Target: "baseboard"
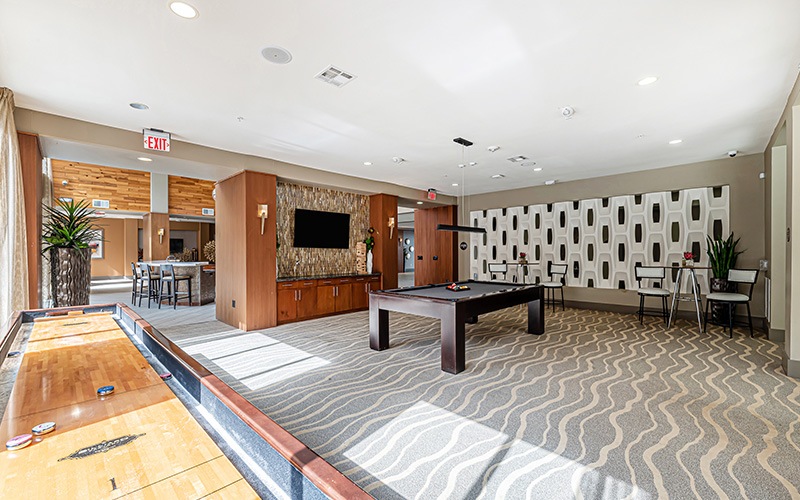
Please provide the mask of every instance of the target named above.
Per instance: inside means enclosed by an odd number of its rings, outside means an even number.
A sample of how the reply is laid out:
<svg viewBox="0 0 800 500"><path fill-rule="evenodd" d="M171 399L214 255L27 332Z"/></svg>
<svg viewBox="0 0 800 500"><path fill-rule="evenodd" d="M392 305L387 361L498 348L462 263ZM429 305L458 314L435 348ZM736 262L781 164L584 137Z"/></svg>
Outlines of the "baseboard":
<svg viewBox="0 0 800 500"><path fill-rule="evenodd" d="M791 377L800 379L800 360L795 360L789 359L788 354L782 349L782 365L784 370L787 375Z"/></svg>
<svg viewBox="0 0 800 500"><path fill-rule="evenodd" d="M573 301L565 300L565 305L572 308L603 311L624 314L638 314L638 305L627 305L603 303L591 302ZM765 333L769 331L766 327L766 318L752 317L754 331L759 331ZM691 321L696 321L696 312L693 310L677 310L677 318ZM748 324L748 320L746 316L736 315L734 319L735 321L735 328ZM701 311L701 319L703 314ZM769 338L773 340L771 336Z"/></svg>
<svg viewBox="0 0 800 500"><path fill-rule="evenodd" d="M784 342L785 340L785 330L779 329L775 329L769 328L767 323L765 329L768 333L768 339L777 343Z"/></svg>

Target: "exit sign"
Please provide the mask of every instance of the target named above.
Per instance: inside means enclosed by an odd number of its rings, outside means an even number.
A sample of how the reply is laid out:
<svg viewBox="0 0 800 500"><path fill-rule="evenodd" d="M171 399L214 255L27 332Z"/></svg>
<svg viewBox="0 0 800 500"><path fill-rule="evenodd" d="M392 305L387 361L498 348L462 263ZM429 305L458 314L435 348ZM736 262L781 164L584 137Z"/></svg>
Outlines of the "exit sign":
<svg viewBox="0 0 800 500"><path fill-rule="evenodd" d="M170 152L170 134L165 132L158 131L147 129L143 130L143 144L145 149L166 152Z"/></svg>

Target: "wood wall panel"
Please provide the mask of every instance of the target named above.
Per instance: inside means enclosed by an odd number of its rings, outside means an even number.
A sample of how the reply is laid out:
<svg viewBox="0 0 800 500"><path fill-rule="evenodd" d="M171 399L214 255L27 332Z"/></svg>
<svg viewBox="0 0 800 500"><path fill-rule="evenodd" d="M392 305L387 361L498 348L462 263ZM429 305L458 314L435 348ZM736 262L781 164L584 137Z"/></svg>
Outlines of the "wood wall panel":
<svg viewBox="0 0 800 500"><path fill-rule="evenodd" d="M170 222L168 214L164 214L149 212L143 216L143 261L164 260L169 256ZM160 240L158 231L161 227L165 230L164 234Z"/></svg>
<svg viewBox="0 0 800 500"><path fill-rule="evenodd" d="M275 326L277 321L276 260L276 197L277 180L274 175L244 171L217 183L216 205L216 312L218 320L245 331ZM264 234L261 234L261 222L257 210L259 204L268 204L269 215L265 222Z"/></svg>
<svg viewBox="0 0 800 500"><path fill-rule="evenodd" d="M202 216L202 208L215 208L215 203L212 193L213 193L215 182L178 176L169 176L168 183L168 196L169 214L176 214Z"/></svg>
<svg viewBox="0 0 800 500"><path fill-rule="evenodd" d="M41 223L42 217L41 208L42 186L42 158L37 134L18 133L18 138L22 173L23 191L25 209L28 271L29 307L34 308L40 307L41 243Z"/></svg>
<svg viewBox="0 0 800 500"><path fill-rule="evenodd" d="M415 285L423 285L450 282L457 280L457 246L458 242L457 233L446 231L439 231L435 228L440 224L455 225L457 220L456 206L443 206L438 208L416 210L415 215L415 273Z"/></svg>
<svg viewBox="0 0 800 500"><path fill-rule="evenodd" d="M83 199L101 199L109 201L111 210L120 210L140 212L150 212L150 173L146 172L57 160L52 160L53 180L53 192L54 200L63 197L72 198L76 201ZM61 183L65 180L69 181L66 187Z"/></svg>
<svg viewBox="0 0 800 500"><path fill-rule="evenodd" d="M370 226L375 229L375 245L373 249L373 271L382 273L382 288L387 289L397 288L398 280L398 262L397 258L400 242L400 232L397 227L398 222L397 207L397 196L384 194L370 195ZM390 217L394 217L395 223L394 230L390 232L388 222Z"/></svg>

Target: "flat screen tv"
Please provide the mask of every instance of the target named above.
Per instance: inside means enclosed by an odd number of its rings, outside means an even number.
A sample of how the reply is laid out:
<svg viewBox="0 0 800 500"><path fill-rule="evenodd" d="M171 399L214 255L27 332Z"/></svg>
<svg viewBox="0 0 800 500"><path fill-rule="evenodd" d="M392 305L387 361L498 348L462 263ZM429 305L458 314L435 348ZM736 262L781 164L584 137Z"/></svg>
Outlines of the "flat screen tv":
<svg viewBox="0 0 800 500"><path fill-rule="evenodd" d="M294 247L305 248L340 248L345 249L349 248L350 214L299 209L295 209L294 239L293 243Z"/></svg>

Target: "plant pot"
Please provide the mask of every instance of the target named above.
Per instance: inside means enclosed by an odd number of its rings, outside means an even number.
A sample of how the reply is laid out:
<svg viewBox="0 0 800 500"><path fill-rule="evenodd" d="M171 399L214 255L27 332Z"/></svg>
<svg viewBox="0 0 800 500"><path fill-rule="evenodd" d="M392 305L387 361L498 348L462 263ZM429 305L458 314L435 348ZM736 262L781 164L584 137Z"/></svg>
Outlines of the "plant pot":
<svg viewBox="0 0 800 500"><path fill-rule="evenodd" d="M716 303L712 303L711 312L711 320L713 323L720 324L727 326L729 324L728 309L727 304L714 302ZM712 293L717 292L736 292L736 283L729 283L727 279L717 278L710 278L710 289Z"/></svg>
<svg viewBox="0 0 800 500"><path fill-rule="evenodd" d="M90 304L89 300L91 276L91 249L57 248L51 248L50 253L52 295L55 307L64 307Z"/></svg>

